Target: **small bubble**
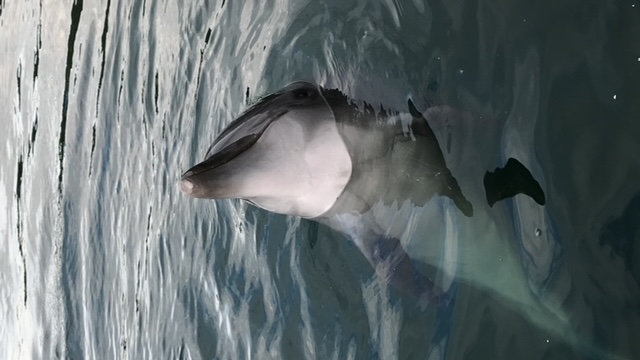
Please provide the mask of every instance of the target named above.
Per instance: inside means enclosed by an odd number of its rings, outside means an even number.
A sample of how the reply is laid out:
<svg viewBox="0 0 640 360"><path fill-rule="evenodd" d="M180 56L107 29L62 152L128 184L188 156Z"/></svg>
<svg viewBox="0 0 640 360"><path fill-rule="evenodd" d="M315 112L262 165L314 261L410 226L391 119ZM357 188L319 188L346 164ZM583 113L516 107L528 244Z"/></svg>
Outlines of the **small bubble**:
<svg viewBox="0 0 640 360"><path fill-rule="evenodd" d="M541 236L542 231L541 230L540 228L536 228L535 231L535 236L537 237Z"/></svg>
<svg viewBox="0 0 640 360"><path fill-rule="evenodd" d="M459 74L463 74L464 72L464 70L463 69L459 69L458 73L459 71Z"/></svg>
<svg viewBox="0 0 640 360"><path fill-rule="evenodd" d="M498 259L500 260L498 261L503 262L503 259L501 258Z"/></svg>
<svg viewBox="0 0 640 360"><path fill-rule="evenodd" d="M550 341L551 340L547 339L546 342L549 343Z"/></svg>
<svg viewBox="0 0 640 360"><path fill-rule="evenodd" d="M613 96L614 101L615 100L617 99L617 95L615 93Z"/></svg>

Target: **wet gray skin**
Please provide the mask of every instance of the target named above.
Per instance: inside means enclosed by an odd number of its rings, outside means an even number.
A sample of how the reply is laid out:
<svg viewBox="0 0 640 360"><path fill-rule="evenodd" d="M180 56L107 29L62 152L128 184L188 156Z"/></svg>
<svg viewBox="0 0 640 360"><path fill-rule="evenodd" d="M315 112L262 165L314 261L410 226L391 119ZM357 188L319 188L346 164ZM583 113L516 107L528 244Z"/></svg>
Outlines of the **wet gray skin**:
<svg viewBox="0 0 640 360"><path fill-rule="evenodd" d="M407 226L402 219L382 219L381 211L402 205L411 209L423 207L434 198L449 197L462 214L470 217L474 211L447 167L437 139L424 117L408 102L408 113L393 114L382 108L376 109L366 104L358 105L337 90L325 89L309 82L296 82L262 99L230 124L215 141L203 160L182 175L181 190L192 197L213 199L240 198L269 211L313 219L343 233L352 239L379 275L399 289L420 298L422 302L447 299L442 290L417 270L402 246L402 240Z"/></svg>

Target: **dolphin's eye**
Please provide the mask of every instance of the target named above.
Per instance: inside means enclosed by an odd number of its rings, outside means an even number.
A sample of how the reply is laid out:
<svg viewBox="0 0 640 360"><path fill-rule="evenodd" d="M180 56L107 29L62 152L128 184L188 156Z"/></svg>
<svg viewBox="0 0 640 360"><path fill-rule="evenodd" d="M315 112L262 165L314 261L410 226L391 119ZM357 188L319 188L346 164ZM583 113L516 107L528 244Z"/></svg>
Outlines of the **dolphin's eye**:
<svg viewBox="0 0 640 360"><path fill-rule="evenodd" d="M305 99L311 97L313 94L313 90L306 88L301 88L303 89L298 89L293 92L293 95L295 99Z"/></svg>

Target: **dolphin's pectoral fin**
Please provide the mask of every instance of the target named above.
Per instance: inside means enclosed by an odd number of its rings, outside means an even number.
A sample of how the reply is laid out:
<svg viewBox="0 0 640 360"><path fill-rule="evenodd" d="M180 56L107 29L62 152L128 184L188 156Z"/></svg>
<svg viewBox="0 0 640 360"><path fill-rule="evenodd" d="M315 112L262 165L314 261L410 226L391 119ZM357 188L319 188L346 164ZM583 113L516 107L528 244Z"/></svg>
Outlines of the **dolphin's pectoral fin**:
<svg viewBox="0 0 640 360"><path fill-rule="evenodd" d="M418 111L413 102L411 99L408 99L407 101L410 114L414 117L421 117L423 116L421 112L419 111Z"/></svg>
<svg viewBox="0 0 640 360"><path fill-rule="evenodd" d="M544 205L546 201L544 192L537 181L533 177L530 171L524 165L514 158L509 158L504 168L497 168L492 172L486 171L484 178L484 185L488 204L492 206L497 202L514 196L518 194L523 194L529 196L540 205Z"/></svg>
<svg viewBox="0 0 640 360"><path fill-rule="evenodd" d="M397 238L379 237L365 243L361 242L359 244L360 249L371 264L380 278L389 283L402 292L409 294L417 298L422 305L432 302L440 304L449 304L449 298L438 285L435 284L430 278L419 272Z"/></svg>
<svg viewBox="0 0 640 360"><path fill-rule="evenodd" d="M417 109L410 98L407 102L409 110L415 121L412 124L412 130L415 134L428 140L425 151L433 154L432 163L435 167L440 169L434 177L434 180L439 181L439 194L451 198L455 204L465 216L470 217L473 215L473 206L465 197L457 181L447 166L438 141L426 118Z"/></svg>

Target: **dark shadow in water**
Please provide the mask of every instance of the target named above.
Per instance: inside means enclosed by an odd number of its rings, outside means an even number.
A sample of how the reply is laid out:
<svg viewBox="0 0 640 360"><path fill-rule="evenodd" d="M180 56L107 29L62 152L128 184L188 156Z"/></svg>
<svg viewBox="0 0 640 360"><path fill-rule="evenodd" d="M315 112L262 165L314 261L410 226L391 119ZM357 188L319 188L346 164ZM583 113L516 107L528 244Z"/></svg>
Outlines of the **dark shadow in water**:
<svg viewBox="0 0 640 360"><path fill-rule="evenodd" d="M23 266L24 270L23 276L24 290L24 305L27 306L27 270L26 259L23 245L24 241L22 232L21 209L21 204L23 169L23 164L24 166L22 155L20 155L18 162L17 174L16 187L16 196L17 218L17 231L18 239L19 251Z"/></svg>
<svg viewBox="0 0 640 360"><path fill-rule="evenodd" d="M101 39L101 55L100 72L98 84L97 88L96 105L96 117L98 116L99 108L99 102L101 91L104 76L106 53L106 42L108 31L109 16L110 6L111 0L107 0L106 8L105 13L105 17Z"/></svg>
<svg viewBox="0 0 640 360"><path fill-rule="evenodd" d="M640 243L640 193L632 198L622 213L618 218L612 220L604 226L599 238L599 243L601 246L608 245L611 247L611 252L623 259L626 270L632 274L636 283L640 286L640 246L637 245Z"/></svg>
<svg viewBox="0 0 640 360"><path fill-rule="evenodd" d="M105 13L105 17L101 39L101 53L100 72L99 79L97 87L96 104L96 119L99 115L99 102L101 94L102 85L104 77L104 73L106 60L106 42L108 31L108 23L109 19L110 7L111 0L107 0L106 8ZM92 125L91 147L89 159L90 159L89 166L89 177L91 177L93 164L93 156L95 151L96 135L96 126L95 121Z"/></svg>
<svg viewBox="0 0 640 360"><path fill-rule="evenodd" d="M40 0L39 5L39 12L37 30L37 45L34 54L34 59L33 80L34 85L38 75L40 54L40 50L42 46L41 34L42 30L42 0Z"/></svg>
<svg viewBox="0 0 640 360"><path fill-rule="evenodd" d="M36 112L36 114L32 128L31 137L29 144L28 152L28 156L31 157L33 154L33 150L36 138L38 127L38 115Z"/></svg>
<svg viewBox="0 0 640 360"><path fill-rule="evenodd" d="M497 168L492 172L486 171L484 178L484 184L487 202L492 207L496 202L513 197L519 194L523 194L529 196L540 205L545 205L546 200L544 192L537 181L533 177L529 170L517 160L513 158L509 158L504 168Z"/></svg>
<svg viewBox="0 0 640 360"><path fill-rule="evenodd" d="M211 38L212 33L212 29L209 28L206 33L204 45L200 50L200 58L198 63L198 67L196 79L196 89L200 90L200 86L201 86L200 82L202 77L201 75L202 71L202 65L204 61L204 57L206 50ZM195 103L199 105L201 100L199 96L201 93L201 91L196 91L194 97L195 95Z"/></svg>
<svg viewBox="0 0 640 360"><path fill-rule="evenodd" d="M22 107L21 106L21 83L22 65L20 60L18 63L18 67L16 71L17 88L18 104L18 108Z"/></svg>
<svg viewBox="0 0 640 360"><path fill-rule="evenodd" d="M80 21L81 15L83 8L83 0L77 0L73 5L71 11L71 24L67 47L67 55L65 73L65 81L63 97L63 103L61 121L61 128L59 140L59 159L58 188L60 197L62 197L62 184L64 164L64 151L66 140L66 128L69 100L70 75L73 62L75 43Z"/></svg>

